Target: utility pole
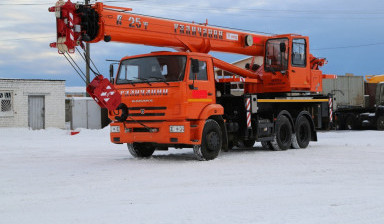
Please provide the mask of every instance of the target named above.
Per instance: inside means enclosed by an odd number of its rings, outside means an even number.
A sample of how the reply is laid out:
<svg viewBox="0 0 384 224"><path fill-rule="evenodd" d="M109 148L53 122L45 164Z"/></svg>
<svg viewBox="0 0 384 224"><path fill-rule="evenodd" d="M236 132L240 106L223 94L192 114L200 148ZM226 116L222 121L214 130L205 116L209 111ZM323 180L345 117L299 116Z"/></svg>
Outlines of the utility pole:
<svg viewBox="0 0 384 224"><path fill-rule="evenodd" d="M87 87L90 82L90 67L89 69L90 63L90 44L88 43L86 43L85 48L86 48L85 50L86 56L85 54L86 62L86 85ZM89 4L89 0L85 0L85 5L88 5ZM87 95L85 96L90 97L88 93L85 94Z"/></svg>

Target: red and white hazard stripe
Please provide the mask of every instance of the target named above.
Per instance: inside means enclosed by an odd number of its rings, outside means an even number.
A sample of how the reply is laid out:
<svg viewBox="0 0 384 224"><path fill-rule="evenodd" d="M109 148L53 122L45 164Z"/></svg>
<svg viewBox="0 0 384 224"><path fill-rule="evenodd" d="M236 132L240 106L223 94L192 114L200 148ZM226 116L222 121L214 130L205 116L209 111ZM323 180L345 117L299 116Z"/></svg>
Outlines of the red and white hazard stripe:
<svg viewBox="0 0 384 224"><path fill-rule="evenodd" d="M75 41L74 26L74 18L73 13L70 12L69 14L68 23L69 27L68 32L69 38L71 42L71 44L68 44L70 49L67 50L71 53L74 52Z"/></svg>
<svg viewBox="0 0 384 224"><path fill-rule="evenodd" d="M333 98L329 98L329 116L330 122L333 122Z"/></svg>
<svg viewBox="0 0 384 224"><path fill-rule="evenodd" d="M74 41L74 32L73 27L74 29L73 22L74 22L73 13L69 13L69 19L68 21L70 29L69 28L70 36L71 41Z"/></svg>
<svg viewBox="0 0 384 224"><path fill-rule="evenodd" d="M250 105L251 107L250 102L250 98L246 98L246 103L247 119L247 127L250 128L251 128L251 118Z"/></svg>

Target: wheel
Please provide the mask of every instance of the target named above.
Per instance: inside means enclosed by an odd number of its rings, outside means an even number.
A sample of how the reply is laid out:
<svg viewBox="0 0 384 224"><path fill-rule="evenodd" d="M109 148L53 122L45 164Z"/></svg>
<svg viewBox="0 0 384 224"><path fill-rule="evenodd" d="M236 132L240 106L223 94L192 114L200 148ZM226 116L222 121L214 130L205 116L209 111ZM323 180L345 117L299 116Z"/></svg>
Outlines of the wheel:
<svg viewBox="0 0 384 224"><path fill-rule="evenodd" d="M219 125L215 120L209 119L205 122L205 123L202 136L202 141L201 146L194 146L194 152L198 159L201 160L211 160L215 159L218 155L221 149L222 145L222 132Z"/></svg>
<svg viewBox="0 0 384 224"><path fill-rule="evenodd" d="M154 153L155 149L156 148L152 145L148 143L135 143L131 144L127 144L128 149L131 155L136 158L142 158L149 157Z"/></svg>
<svg viewBox="0 0 384 224"><path fill-rule="evenodd" d="M295 127L295 134L292 135L292 147L296 149L302 148L306 148L308 146L311 139L311 128L309 120L306 117L302 116L296 120Z"/></svg>
<svg viewBox="0 0 384 224"><path fill-rule="evenodd" d="M380 116L377 120L377 130L384 130L384 116Z"/></svg>
<svg viewBox="0 0 384 224"><path fill-rule="evenodd" d="M242 148L243 147L248 148L252 148L254 145L256 141L254 140L243 140L239 142Z"/></svg>
<svg viewBox="0 0 384 224"><path fill-rule="evenodd" d="M270 141L261 141L261 144L264 149L272 150L272 146Z"/></svg>
<svg viewBox="0 0 384 224"><path fill-rule="evenodd" d="M292 137L292 127L290 122L286 116L279 116L276 121L275 136L273 141L271 141L272 150L278 151L282 150L286 150L291 147Z"/></svg>
<svg viewBox="0 0 384 224"><path fill-rule="evenodd" d="M350 115L346 118L345 125L346 130L352 130L356 129L355 118L353 115Z"/></svg>

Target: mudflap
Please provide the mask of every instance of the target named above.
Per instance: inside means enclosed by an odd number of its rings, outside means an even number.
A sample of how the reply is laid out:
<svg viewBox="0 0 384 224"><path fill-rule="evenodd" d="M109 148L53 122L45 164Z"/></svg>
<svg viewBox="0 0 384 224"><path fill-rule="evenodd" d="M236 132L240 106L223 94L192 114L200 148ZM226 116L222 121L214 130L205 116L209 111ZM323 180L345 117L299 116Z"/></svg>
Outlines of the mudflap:
<svg viewBox="0 0 384 224"><path fill-rule="evenodd" d="M105 78L101 75L97 75L87 87L86 90L88 94L92 97L101 108L106 108L111 111L112 110L114 110L120 105L121 101L121 95L114 87L110 82L109 80Z"/></svg>

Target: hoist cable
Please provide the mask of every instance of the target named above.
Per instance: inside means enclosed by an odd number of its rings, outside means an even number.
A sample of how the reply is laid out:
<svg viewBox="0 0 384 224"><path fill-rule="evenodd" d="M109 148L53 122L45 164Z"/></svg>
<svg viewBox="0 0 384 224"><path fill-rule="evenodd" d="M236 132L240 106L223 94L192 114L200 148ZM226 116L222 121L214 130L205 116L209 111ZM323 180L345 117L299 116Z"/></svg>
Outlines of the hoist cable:
<svg viewBox="0 0 384 224"><path fill-rule="evenodd" d="M101 74L94 71L87 60L85 60L86 63L89 68L95 76L101 75ZM84 55L85 57L85 52Z"/></svg>
<svg viewBox="0 0 384 224"><path fill-rule="evenodd" d="M98 73L99 74L101 74L97 67L96 66L90 56L89 58L90 60L93 65ZM81 50L78 50L77 46L76 49L81 56L85 62L87 62L85 56L86 55L84 55L79 51ZM83 52L84 54L86 53L84 52Z"/></svg>
<svg viewBox="0 0 384 224"><path fill-rule="evenodd" d="M83 75L83 77L86 77L85 73L83 72L79 66L75 61L70 55L67 51L66 53L68 56L76 66Z"/></svg>
<svg viewBox="0 0 384 224"><path fill-rule="evenodd" d="M83 77L78 71L67 57L64 53L63 55L73 68L79 76L84 82L85 84L86 82L86 81Z"/></svg>

